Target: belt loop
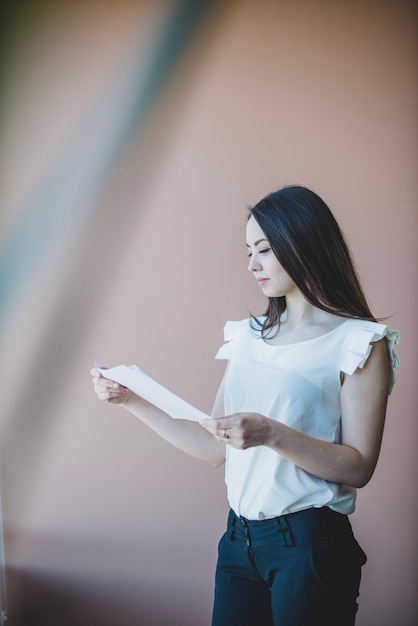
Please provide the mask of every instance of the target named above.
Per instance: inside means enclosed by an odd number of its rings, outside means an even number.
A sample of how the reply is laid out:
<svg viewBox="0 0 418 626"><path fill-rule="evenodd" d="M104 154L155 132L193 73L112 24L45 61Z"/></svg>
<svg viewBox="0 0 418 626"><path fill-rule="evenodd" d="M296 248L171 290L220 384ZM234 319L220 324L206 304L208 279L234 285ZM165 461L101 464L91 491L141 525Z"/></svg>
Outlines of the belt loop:
<svg viewBox="0 0 418 626"><path fill-rule="evenodd" d="M230 510L228 520L227 534L230 540L233 540L234 536L234 529L236 521L236 516L235 512L231 509Z"/></svg>
<svg viewBox="0 0 418 626"><path fill-rule="evenodd" d="M290 526L286 515L283 515L276 518L279 528L279 530L282 536L285 547L290 547L294 546L294 541Z"/></svg>

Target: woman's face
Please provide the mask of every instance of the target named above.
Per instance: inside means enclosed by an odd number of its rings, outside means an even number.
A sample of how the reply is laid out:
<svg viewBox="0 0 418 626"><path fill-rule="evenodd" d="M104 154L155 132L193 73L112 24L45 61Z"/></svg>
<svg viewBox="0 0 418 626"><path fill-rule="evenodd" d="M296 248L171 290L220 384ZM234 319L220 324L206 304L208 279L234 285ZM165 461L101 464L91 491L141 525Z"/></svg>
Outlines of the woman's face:
<svg viewBox="0 0 418 626"><path fill-rule="evenodd" d="M253 216L247 221L246 234L246 238L248 251L248 255L250 259L248 268L253 274L266 297L275 297L288 296L294 293L301 293L293 281L285 271L274 254L264 233Z"/></svg>

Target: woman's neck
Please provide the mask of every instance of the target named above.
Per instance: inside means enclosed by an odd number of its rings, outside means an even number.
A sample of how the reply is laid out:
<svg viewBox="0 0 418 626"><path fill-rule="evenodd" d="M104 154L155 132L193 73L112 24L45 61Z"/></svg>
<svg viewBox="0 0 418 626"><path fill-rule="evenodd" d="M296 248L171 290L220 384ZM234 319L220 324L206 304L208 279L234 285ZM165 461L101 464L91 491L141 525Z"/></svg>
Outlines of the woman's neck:
<svg viewBox="0 0 418 626"><path fill-rule="evenodd" d="M302 326L319 323L317 322L322 319L325 312L309 303L302 295L292 298L286 297L286 308L281 317L281 325L285 325L289 328L296 328Z"/></svg>

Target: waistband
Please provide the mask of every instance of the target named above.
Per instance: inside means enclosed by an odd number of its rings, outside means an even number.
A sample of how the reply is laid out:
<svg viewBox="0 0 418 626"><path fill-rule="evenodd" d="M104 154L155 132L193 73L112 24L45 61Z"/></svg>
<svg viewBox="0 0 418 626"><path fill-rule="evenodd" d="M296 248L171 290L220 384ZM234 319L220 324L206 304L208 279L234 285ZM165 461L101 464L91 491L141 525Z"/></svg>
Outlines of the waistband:
<svg viewBox="0 0 418 626"><path fill-rule="evenodd" d="M260 541L281 537L283 544L287 546L299 545L312 542L340 539L354 540L351 525L346 515L333 511L328 506L319 508L310 508L265 520L249 520L243 516L239 516L231 509L228 516L228 525L227 532L230 537L243 538L248 542L249 537L253 541Z"/></svg>

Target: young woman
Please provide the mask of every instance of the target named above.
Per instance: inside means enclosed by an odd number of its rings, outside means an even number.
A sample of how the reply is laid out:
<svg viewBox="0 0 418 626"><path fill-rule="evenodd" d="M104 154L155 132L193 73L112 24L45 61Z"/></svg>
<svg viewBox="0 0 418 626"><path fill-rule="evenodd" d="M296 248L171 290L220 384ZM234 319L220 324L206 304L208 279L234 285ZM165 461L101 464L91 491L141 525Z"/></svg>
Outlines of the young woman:
<svg viewBox="0 0 418 626"><path fill-rule="evenodd" d="M332 213L319 196L302 186L289 186L267 196L250 210L246 231L250 270L268 301L266 315L225 324L225 342L216 356L230 361L210 419L200 423L174 419L133 393L91 370L98 398L124 406L166 440L187 453L218 466L226 461L226 480L230 509L227 530L220 542L212 626L351 626L355 623L361 571L366 558L353 535L348 516L354 510L356 489L368 483L377 463L383 431L387 399L395 379L394 367L398 365L392 346L399 341L399 332L375 321L364 296L346 244Z"/></svg>

